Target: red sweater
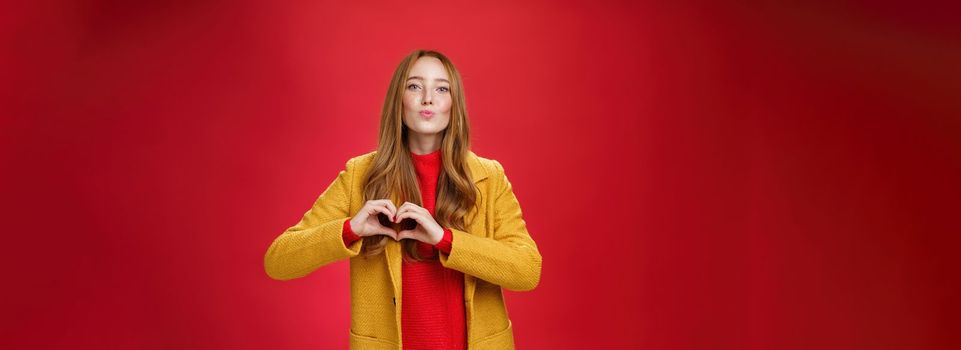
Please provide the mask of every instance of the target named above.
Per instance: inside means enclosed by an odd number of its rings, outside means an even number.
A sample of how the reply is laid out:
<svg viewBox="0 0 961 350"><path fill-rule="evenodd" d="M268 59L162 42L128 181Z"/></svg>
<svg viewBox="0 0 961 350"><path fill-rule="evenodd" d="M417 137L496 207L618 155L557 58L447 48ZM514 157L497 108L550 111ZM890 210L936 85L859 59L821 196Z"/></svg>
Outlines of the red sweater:
<svg viewBox="0 0 961 350"><path fill-rule="evenodd" d="M449 228L444 228L444 236L438 244L433 246L429 244L417 241L417 247L422 257L432 259L424 262L409 263L405 261L402 264L402 336L403 348L408 350L425 349L466 349L466 318L464 306L463 272L443 267L436 258L439 251L449 255L452 242L452 233ZM434 216L437 182L442 164L440 149L429 154L419 155L411 152L425 208ZM343 236L344 242L348 245L361 237L350 231L349 220L344 223Z"/></svg>

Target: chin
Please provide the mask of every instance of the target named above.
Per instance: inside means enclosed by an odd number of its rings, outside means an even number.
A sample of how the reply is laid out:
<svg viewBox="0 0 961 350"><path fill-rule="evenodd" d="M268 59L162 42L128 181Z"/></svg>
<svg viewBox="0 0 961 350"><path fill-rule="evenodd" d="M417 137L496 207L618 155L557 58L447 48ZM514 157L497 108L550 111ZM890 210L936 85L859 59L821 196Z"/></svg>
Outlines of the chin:
<svg viewBox="0 0 961 350"><path fill-rule="evenodd" d="M426 135L430 135L437 134L443 132L444 129L432 129L424 130L426 129L423 129L419 130L413 130L419 134Z"/></svg>

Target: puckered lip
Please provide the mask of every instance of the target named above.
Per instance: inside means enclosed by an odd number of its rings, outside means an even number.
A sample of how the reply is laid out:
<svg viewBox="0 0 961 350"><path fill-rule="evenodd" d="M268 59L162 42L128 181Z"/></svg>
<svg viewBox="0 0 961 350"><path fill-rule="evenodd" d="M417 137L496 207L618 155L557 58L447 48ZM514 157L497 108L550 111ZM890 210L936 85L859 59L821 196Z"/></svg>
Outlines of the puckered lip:
<svg viewBox="0 0 961 350"><path fill-rule="evenodd" d="M423 114L431 115L435 113L429 110L425 109L426 110L422 110L418 113Z"/></svg>

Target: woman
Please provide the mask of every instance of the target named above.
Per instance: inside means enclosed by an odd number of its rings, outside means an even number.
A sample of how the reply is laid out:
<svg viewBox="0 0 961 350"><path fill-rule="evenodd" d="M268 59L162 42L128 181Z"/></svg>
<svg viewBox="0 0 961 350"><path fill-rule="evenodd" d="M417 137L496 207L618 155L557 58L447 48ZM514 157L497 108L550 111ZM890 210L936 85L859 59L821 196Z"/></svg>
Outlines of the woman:
<svg viewBox="0 0 961 350"><path fill-rule="evenodd" d="M265 271L272 279L285 280L304 277L320 267L348 257L350 262L351 311L350 348L369 349L514 349L512 327L500 288L524 292L534 289L540 281L541 255L527 230L518 201L499 161L479 157L469 149L469 127L460 75L447 57L436 51L415 50L396 68L383 105L378 149L350 159L301 220L274 240L264 256Z"/></svg>

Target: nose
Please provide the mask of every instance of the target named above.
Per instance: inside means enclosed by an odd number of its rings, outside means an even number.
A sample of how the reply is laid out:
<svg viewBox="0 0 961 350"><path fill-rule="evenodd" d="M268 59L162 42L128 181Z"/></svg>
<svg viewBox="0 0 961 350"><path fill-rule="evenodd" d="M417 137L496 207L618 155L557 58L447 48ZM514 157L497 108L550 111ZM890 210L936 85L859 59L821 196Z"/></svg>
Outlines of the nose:
<svg viewBox="0 0 961 350"><path fill-rule="evenodd" d="M431 94L429 91L425 91L424 96L422 100L422 104L425 105L433 104L432 103L431 98Z"/></svg>

